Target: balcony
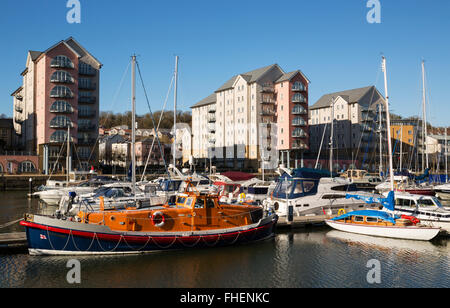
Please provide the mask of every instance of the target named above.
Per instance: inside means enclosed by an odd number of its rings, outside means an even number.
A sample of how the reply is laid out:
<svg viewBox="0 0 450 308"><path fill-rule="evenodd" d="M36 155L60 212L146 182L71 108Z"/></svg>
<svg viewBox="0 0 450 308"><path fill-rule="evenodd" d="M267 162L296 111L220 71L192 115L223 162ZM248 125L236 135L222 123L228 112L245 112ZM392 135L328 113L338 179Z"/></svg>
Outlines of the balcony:
<svg viewBox="0 0 450 308"><path fill-rule="evenodd" d="M270 84L264 84L262 87L260 92L263 93L274 93L275 91L274 85Z"/></svg>
<svg viewBox="0 0 450 308"><path fill-rule="evenodd" d="M214 103L212 106L211 104L208 108L208 112L211 113L215 113L216 111L216 106Z"/></svg>
<svg viewBox="0 0 450 308"><path fill-rule="evenodd" d="M292 124L294 126L306 126L307 124L305 120L301 118L295 118L297 119L293 119Z"/></svg>
<svg viewBox="0 0 450 308"><path fill-rule="evenodd" d="M78 117L81 118L88 118L95 117L96 115L96 111L90 110L79 110Z"/></svg>
<svg viewBox="0 0 450 308"><path fill-rule="evenodd" d="M297 115L303 115L307 114L307 112L305 108L301 107L294 107L292 111L292 114Z"/></svg>
<svg viewBox="0 0 450 308"><path fill-rule="evenodd" d="M23 111L23 110L22 106L16 104L14 108L16 109L14 110L20 113L24 112Z"/></svg>
<svg viewBox="0 0 450 308"><path fill-rule="evenodd" d="M306 103L306 99L303 95L299 94L295 94L292 98L292 102L295 103Z"/></svg>
<svg viewBox="0 0 450 308"><path fill-rule="evenodd" d="M96 97L90 96L81 96L78 98L78 102L81 103L95 103L96 101Z"/></svg>
<svg viewBox="0 0 450 308"><path fill-rule="evenodd" d="M20 117L16 116L15 118L15 122L21 124L24 122L24 121L25 120Z"/></svg>
<svg viewBox="0 0 450 308"><path fill-rule="evenodd" d="M78 86L79 89L86 90L96 90L96 83L79 83Z"/></svg>
<svg viewBox="0 0 450 308"><path fill-rule="evenodd" d="M302 92L306 91L306 87L301 83L300 82L296 82L292 87L292 91L297 92Z"/></svg>
<svg viewBox="0 0 450 308"><path fill-rule="evenodd" d="M208 115L208 122L211 123L215 123L216 121L216 115L212 113Z"/></svg>
<svg viewBox="0 0 450 308"><path fill-rule="evenodd" d="M74 78L69 75L68 73L64 72L62 72L67 74L61 74L60 75L61 71L57 71L51 76L50 81L50 82L55 83L59 83L72 84L75 82Z"/></svg>
<svg viewBox="0 0 450 308"><path fill-rule="evenodd" d="M261 116L273 116L275 115L275 111L273 109L263 108L260 113Z"/></svg>
<svg viewBox="0 0 450 308"><path fill-rule="evenodd" d="M262 103L265 104L275 104L275 100L271 97L263 96L262 99Z"/></svg>
<svg viewBox="0 0 450 308"><path fill-rule="evenodd" d="M78 129L78 131L92 131L96 129L96 125L92 124L79 124Z"/></svg>
<svg viewBox="0 0 450 308"><path fill-rule="evenodd" d="M293 142L292 147L294 149L299 149L306 150L308 149L308 145L306 143L302 142Z"/></svg>
<svg viewBox="0 0 450 308"><path fill-rule="evenodd" d="M295 129L292 134L292 137L295 138L306 138L307 136L307 134L301 129Z"/></svg>
<svg viewBox="0 0 450 308"><path fill-rule="evenodd" d="M78 145L93 145L95 144L97 140L93 138L82 138L80 139L79 137L78 141Z"/></svg>
<svg viewBox="0 0 450 308"><path fill-rule="evenodd" d="M208 132L210 133L214 133L216 132L216 128L215 124L208 124Z"/></svg>

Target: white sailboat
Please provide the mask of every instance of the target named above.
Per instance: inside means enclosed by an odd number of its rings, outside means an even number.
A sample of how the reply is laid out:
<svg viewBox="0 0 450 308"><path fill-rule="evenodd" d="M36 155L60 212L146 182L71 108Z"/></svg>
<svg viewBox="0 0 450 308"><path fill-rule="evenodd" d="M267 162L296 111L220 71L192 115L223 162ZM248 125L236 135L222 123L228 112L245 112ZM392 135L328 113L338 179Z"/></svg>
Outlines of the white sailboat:
<svg viewBox="0 0 450 308"><path fill-rule="evenodd" d="M390 183L391 189L387 198L381 198L353 195L349 195L346 197L362 200L370 204L381 203L388 211L372 210L354 211L326 221L329 226L337 230L353 233L367 235L392 238L416 240L430 240L437 236L442 229L438 227L430 227L419 224L413 219L398 216L394 214L395 204L394 179L392 151L389 105L389 97L387 87L387 77L386 60L383 55L382 62L382 66L384 74L386 103L387 130L389 158Z"/></svg>

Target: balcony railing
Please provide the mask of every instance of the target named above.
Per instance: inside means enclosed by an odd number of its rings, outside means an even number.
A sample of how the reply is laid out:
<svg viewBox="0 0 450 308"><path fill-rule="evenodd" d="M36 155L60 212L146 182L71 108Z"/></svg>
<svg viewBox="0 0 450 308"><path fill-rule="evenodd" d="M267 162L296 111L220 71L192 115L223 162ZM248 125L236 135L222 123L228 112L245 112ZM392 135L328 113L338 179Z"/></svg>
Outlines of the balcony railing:
<svg viewBox="0 0 450 308"><path fill-rule="evenodd" d="M79 89L88 90L95 90L96 88L96 83L79 83L78 86Z"/></svg>
<svg viewBox="0 0 450 308"><path fill-rule="evenodd" d="M295 126L306 126L306 121L302 119L295 119L292 121L292 125Z"/></svg>
<svg viewBox="0 0 450 308"><path fill-rule="evenodd" d="M78 131L89 131L94 130L96 129L96 125L92 124L80 124L78 127Z"/></svg>
<svg viewBox="0 0 450 308"><path fill-rule="evenodd" d="M271 109L263 108L260 113L260 115L265 116L273 116L275 115L275 111Z"/></svg>
<svg viewBox="0 0 450 308"><path fill-rule="evenodd" d="M294 107L292 113L292 114L297 115L302 115L307 114L307 112L305 108L301 107L302 108Z"/></svg>
<svg viewBox="0 0 450 308"><path fill-rule="evenodd" d="M306 91L306 87L302 84L301 83L297 83L292 86L292 91L297 92L302 92Z"/></svg>
<svg viewBox="0 0 450 308"><path fill-rule="evenodd" d="M96 115L96 111L83 111L79 110L78 117L95 117Z"/></svg>
<svg viewBox="0 0 450 308"><path fill-rule="evenodd" d="M306 149L304 150L308 149L308 145L306 143L300 142L295 142L292 144L292 148L295 149Z"/></svg>
<svg viewBox="0 0 450 308"><path fill-rule="evenodd" d="M208 108L208 112L211 113L215 113L216 111L216 106L214 103L212 106L211 104Z"/></svg>
<svg viewBox="0 0 450 308"><path fill-rule="evenodd" d="M78 102L81 103L95 103L96 101L96 97L90 96L81 96L78 98Z"/></svg>
<svg viewBox="0 0 450 308"><path fill-rule="evenodd" d="M274 93L275 89L273 85L269 85L265 84L267 85L263 85L261 89L261 92L264 93Z"/></svg>
<svg viewBox="0 0 450 308"><path fill-rule="evenodd" d="M22 106L16 105L15 106L15 110L20 113L24 112L23 111L23 110Z"/></svg>
<svg viewBox="0 0 450 308"><path fill-rule="evenodd" d="M215 133L216 129L216 128L215 124L208 124L208 131L211 133Z"/></svg>
<svg viewBox="0 0 450 308"><path fill-rule="evenodd" d="M304 131L300 129L301 130L294 130L292 134L292 137L295 138L303 138L307 137L307 135Z"/></svg>
<svg viewBox="0 0 450 308"><path fill-rule="evenodd" d="M50 123L50 128L66 128L71 127L73 126L72 122L57 122L55 123Z"/></svg>
<svg viewBox="0 0 450 308"><path fill-rule="evenodd" d="M292 97L292 102L295 103L306 103L306 98L302 95L297 94Z"/></svg>
<svg viewBox="0 0 450 308"><path fill-rule="evenodd" d="M216 115L214 114L209 114L208 117L208 121L209 123L213 123L216 122Z"/></svg>

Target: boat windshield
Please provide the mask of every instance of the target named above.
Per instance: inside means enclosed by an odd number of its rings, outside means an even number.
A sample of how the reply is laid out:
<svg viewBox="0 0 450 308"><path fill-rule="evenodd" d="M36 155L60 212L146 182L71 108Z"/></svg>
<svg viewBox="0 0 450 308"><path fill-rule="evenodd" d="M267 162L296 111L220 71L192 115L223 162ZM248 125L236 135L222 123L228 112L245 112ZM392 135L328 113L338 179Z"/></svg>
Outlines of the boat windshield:
<svg viewBox="0 0 450 308"><path fill-rule="evenodd" d="M444 209L444 207L438 198L434 197L432 199L435 205L440 208L443 209Z"/></svg>
<svg viewBox="0 0 450 308"><path fill-rule="evenodd" d="M434 200L430 198L424 199L421 198L417 200L417 203L419 207L432 207L438 204L435 204L436 201L440 204L438 200L437 200L434 202L433 202ZM442 208L442 205L441 206Z"/></svg>

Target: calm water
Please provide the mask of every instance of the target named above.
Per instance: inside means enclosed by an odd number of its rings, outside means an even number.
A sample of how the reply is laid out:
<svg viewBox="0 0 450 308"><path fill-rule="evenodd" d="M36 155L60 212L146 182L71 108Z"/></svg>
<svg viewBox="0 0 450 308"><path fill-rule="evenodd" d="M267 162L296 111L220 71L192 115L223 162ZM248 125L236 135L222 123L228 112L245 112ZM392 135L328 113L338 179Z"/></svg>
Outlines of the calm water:
<svg viewBox="0 0 450 308"><path fill-rule="evenodd" d="M382 239L355 235L334 231L326 227L320 227L294 232L279 232L275 238L264 242L241 246L223 248L170 252L135 256L105 257L77 257L81 264L81 284L77 287L151 287L166 288L275 288L328 287L450 287L450 250L449 239L442 238L432 242L422 242ZM73 287L65 281L68 270L66 266L71 257L32 257L25 254L7 254L0 252L0 287ZM41 212L46 210L39 207L36 200L28 201L25 193L0 193L0 225L19 218L26 212ZM368 271L367 262L373 258L381 263L381 284L369 284L366 278ZM0 230L0 232L11 232L22 231L20 225L11 228Z"/></svg>

